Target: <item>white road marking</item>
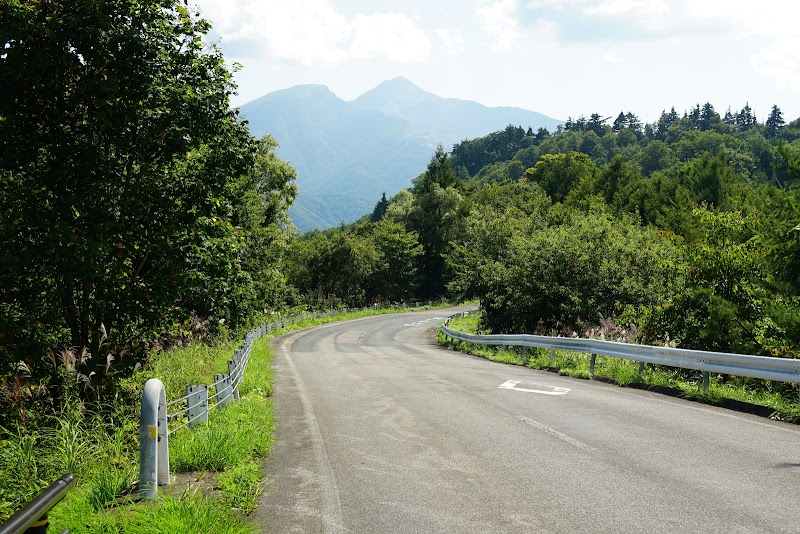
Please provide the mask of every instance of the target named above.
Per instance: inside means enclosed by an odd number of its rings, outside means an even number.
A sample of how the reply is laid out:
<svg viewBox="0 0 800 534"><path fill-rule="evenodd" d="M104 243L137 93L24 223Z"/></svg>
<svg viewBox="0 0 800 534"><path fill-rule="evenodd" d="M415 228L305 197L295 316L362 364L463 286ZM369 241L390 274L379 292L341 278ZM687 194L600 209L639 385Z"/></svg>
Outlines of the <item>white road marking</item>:
<svg viewBox="0 0 800 534"><path fill-rule="evenodd" d="M531 389L521 388L515 387L521 382L519 381L509 380L497 387L501 389L506 389L524 392L541 394L546 395L558 396L567 395L565 394L571 390L567 388L555 387L550 391L537 390Z"/></svg>
<svg viewBox="0 0 800 534"><path fill-rule="evenodd" d="M444 320L446 318L444 317L432 317L434 318L430 318L422 320L412 323L408 323L403 325L405 327L414 327L421 326L429 322L434 321Z"/></svg>
<svg viewBox="0 0 800 534"><path fill-rule="evenodd" d="M580 441L543 424L524 416L518 416L518 419L531 426L551 435L576 447L591 452L597 452L597 449Z"/></svg>

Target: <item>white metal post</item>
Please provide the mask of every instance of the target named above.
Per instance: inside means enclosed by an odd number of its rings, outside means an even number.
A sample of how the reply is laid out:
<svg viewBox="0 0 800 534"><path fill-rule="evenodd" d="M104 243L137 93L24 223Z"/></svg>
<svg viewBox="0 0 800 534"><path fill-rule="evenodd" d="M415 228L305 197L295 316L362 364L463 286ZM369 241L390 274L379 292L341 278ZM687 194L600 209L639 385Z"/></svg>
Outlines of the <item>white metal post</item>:
<svg viewBox="0 0 800 534"><path fill-rule="evenodd" d="M158 486L169 484L169 469L168 436L166 409L166 395L163 383L155 377L146 382L142 396L140 419L140 461L139 494L142 499L151 499L155 498Z"/></svg>

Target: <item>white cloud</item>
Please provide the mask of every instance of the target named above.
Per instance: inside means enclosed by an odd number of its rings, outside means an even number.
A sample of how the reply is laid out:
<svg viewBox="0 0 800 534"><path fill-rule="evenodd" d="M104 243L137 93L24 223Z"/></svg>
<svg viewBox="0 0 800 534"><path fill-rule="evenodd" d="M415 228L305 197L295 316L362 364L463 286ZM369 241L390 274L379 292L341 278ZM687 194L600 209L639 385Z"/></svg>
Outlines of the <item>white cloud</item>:
<svg viewBox="0 0 800 534"><path fill-rule="evenodd" d="M429 55L431 46L428 37L410 18L400 13L360 13L349 19L333 7L329 0L293 0L289 2L280 0L197 0L205 16L213 22L215 31L222 37L223 42L245 44L253 48L247 51L253 56L270 57L295 62L306 66L339 64L345 61L363 59L383 59L391 61L424 61Z"/></svg>
<svg viewBox="0 0 800 534"><path fill-rule="evenodd" d="M751 57L751 61L754 68L757 72L770 77L779 82L785 84L793 90L800 91L800 36L779 36L768 46L763 48Z"/></svg>
<svg viewBox="0 0 800 534"><path fill-rule="evenodd" d="M494 49L500 51L505 50L511 47L519 36L519 24L517 16L518 6L517 0L496 0L492 4L479 8L476 13L479 21L483 29L494 42Z"/></svg>
<svg viewBox="0 0 800 534"><path fill-rule="evenodd" d="M449 54L458 55L464 51L464 38L462 33L457 30L452 30L445 28L434 29L434 32L444 48Z"/></svg>
<svg viewBox="0 0 800 534"><path fill-rule="evenodd" d="M642 2L638 0L609 0L599 4L590 6L584 8L584 12L591 15L616 15L630 12L642 7Z"/></svg>
<svg viewBox="0 0 800 534"><path fill-rule="evenodd" d="M530 0L526 5L527 8L534 9L543 9L541 8L554 9L559 10L565 7L569 0Z"/></svg>
<svg viewBox="0 0 800 534"><path fill-rule="evenodd" d="M368 59L381 58L399 62L423 61L430 55L431 45L429 39L421 29L410 19L406 15L398 13L374 13L369 15L361 14L356 15L351 24L353 38L350 50L352 58L359 59Z"/></svg>

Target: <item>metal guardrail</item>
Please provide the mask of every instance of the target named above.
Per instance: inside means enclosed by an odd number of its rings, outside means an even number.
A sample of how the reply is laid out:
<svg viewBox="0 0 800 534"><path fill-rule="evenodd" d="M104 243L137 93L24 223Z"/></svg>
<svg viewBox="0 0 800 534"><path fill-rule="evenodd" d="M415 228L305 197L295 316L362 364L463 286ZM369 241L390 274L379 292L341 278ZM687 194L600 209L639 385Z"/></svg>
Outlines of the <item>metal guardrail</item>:
<svg viewBox="0 0 800 534"><path fill-rule="evenodd" d="M64 497L68 490L75 482L75 476L67 473L42 491L29 503L19 510L0 526L0 534L20 534L29 529L37 529L42 532L46 531L48 522L45 515Z"/></svg>
<svg viewBox="0 0 800 534"><path fill-rule="evenodd" d="M481 345L530 347L550 349L552 358L552 351L558 350L587 353L622 358L639 362L710 372L792 383L800 383L800 360L774 357L736 354L633 344L582 338L567 338L520 334L474 335L456 331L448 327L449 317L440 328L444 335L457 340ZM707 378L703 381L707 386Z"/></svg>

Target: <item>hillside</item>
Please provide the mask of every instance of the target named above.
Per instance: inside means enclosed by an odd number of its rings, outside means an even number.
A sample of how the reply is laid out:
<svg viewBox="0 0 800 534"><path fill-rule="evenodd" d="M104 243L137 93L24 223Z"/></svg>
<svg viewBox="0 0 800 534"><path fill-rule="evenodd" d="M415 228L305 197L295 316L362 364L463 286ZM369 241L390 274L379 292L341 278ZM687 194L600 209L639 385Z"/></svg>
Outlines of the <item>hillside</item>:
<svg viewBox="0 0 800 534"><path fill-rule="evenodd" d="M240 111L248 121L253 135L271 134L279 143L278 155L292 164L298 171L298 199L290 212L293 222L301 231L326 228L356 219L371 208L385 191L389 196L410 185L411 179L423 171L436 145L442 142L448 149L455 143L500 129L510 124L537 129L543 126L551 130L562 122L541 114L517 108L490 108L475 102L443 98L425 91L402 78L384 82L351 102L343 101L324 86L304 85L270 93L241 107Z"/></svg>

